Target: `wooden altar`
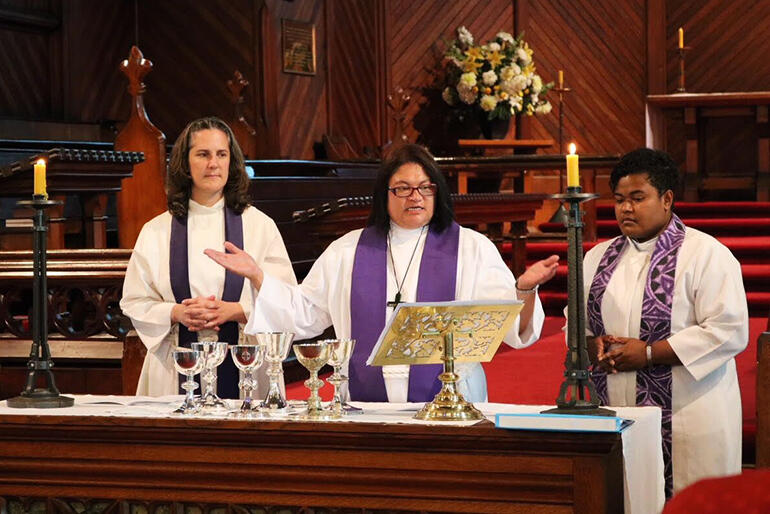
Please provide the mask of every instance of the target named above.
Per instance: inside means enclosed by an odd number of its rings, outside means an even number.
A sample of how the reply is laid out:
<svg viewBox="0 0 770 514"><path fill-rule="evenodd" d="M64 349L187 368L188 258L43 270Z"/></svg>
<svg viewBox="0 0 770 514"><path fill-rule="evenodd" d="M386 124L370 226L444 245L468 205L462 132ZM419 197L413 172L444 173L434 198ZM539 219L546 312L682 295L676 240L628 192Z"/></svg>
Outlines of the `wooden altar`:
<svg viewBox="0 0 770 514"><path fill-rule="evenodd" d="M279 421L253 422L225 419L128 418L52 415L21 415L0 415L0 505L35 500L62 512L73 501L127 511L140 504L152 512L165 506L172 512L184 507L223 508L230 512L247 512L249 505L268 512L416 512L517 513L606 513L623 511L623 468L621 433L568 433L497 430L489 421L470 427L376 423L308 423Z"/></svg>

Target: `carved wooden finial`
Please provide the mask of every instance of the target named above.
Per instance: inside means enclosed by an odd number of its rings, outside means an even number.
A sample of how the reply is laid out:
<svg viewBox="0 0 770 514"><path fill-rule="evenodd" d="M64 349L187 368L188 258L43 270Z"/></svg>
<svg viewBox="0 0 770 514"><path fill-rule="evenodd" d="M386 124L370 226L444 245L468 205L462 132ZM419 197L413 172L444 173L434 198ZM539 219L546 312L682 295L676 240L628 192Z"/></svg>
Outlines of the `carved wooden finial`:
<svg viewBox="0 0 770 514"><path fill-rule="evenodd" d="M120 69L127 77L129 81L128 91L133 97L144 93L145 89L145 85L142 81L145 76L150 72L153 66L152 62L144 58L142 53L137 46L132 46L128 58L122 61L120 65Z"/></svg>
<svg viewBox="0 0 770 514"><path fill-rule="evenodd" d="M402 87L397 86L392 94L387 95L387 104L393 111L392 117L395 122L395 128L393 141L398 143L405 142L409 142L405 133L406 117L406 112L412 96L406 92Z"/></svg>
<svg viewBox="0 0 770 514"><path fill-rule="evenodd" d="M227 86L231 96L231 101L235 104L244 103L242 92L244 88L249 85L249 81L243 77L242 73L238 70L234 71L233 78L227 81Z"/></svg>
<svg viewBox="0 0 770 514"><path fill-rule="evenodd" d="M237 142L238 142L244 155L248 159L256 158L257 149L256 140L256 129L246 120L243 107L245 102L242 93L245 87L249 85L249 81L245 79L239 70L235 70L232 78L226 82L230 95L230 99L233 104L233 116L229 121Z"/></svg>

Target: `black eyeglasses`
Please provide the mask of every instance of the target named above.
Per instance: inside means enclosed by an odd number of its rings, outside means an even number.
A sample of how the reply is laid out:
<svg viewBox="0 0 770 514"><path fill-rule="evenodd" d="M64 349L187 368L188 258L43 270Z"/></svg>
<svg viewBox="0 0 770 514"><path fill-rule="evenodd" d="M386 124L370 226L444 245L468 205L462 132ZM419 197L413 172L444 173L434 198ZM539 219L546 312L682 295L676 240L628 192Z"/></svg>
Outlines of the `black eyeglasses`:
<svg viewBox="0 0 770 514"><path fill-rule="evenodd" d="M437 184L426 184L415 187L409 186L397 186L387 189L397 197L404 198L411 196L414 190L419 192L421 196L425 197L434 196L437 191Z"/></svg>

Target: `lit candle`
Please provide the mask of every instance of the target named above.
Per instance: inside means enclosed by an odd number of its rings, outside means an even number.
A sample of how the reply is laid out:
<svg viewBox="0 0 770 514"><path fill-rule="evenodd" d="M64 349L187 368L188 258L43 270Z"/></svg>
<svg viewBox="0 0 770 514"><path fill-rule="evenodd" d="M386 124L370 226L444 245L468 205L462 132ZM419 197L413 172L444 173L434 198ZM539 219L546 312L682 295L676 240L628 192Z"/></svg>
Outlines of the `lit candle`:
<svg viewBox="0 0 770 514"><path fill-rule="evenodd" d="M678 48L683 50L684 46L684 40L683 29L681 26L678 30Z"/></svg>
<svg viewBox="0 0 770 514"><path fill-rule="evenodd" d="M46 184L46 163L44 159L39 159L34 166L34 187L33 189L34 195L41 195L47 197Z"/></svg>
<svg viewBox="0 0 770 514"><path fill-rule="evenodd" d="M563 89L564 80L563 79L563 70L558 70L558 85L559 89Z"/></svg>
<svg viewBox="0 0 770 514"><path fill-rule="evenodd" d="M567 169L567 187L579 187L579 167L578 163L579 157L576 153L576 147L575 143L570 143L569 148L569 153L566 157Z"/></svg>

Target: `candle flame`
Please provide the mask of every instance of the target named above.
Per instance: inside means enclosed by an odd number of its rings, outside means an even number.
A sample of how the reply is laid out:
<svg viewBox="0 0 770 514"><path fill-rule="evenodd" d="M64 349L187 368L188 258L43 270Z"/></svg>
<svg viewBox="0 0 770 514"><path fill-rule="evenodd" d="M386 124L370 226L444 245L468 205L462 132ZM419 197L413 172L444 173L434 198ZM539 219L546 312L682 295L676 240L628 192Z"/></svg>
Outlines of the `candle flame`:
<svg viewBox="0 0 770 514"><path fill-rule="evenodd" d="M576 147L575 143L570 143L568 149L569 147L569 153L571 154L575 154L576 152Z"/></svg>
<svg viewBox="0 0 770 514"><path fill-rule="evenodd" d="M39 159L36 163L36 164L41 165L45 165L46 163L47 162L43 159Z"/></svg>

